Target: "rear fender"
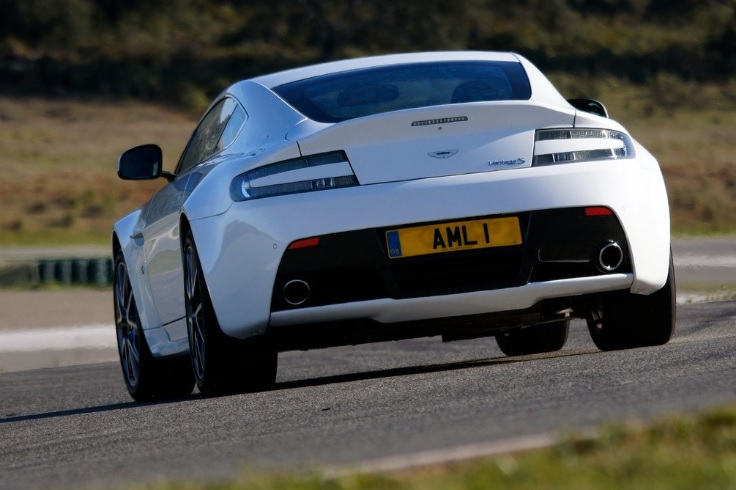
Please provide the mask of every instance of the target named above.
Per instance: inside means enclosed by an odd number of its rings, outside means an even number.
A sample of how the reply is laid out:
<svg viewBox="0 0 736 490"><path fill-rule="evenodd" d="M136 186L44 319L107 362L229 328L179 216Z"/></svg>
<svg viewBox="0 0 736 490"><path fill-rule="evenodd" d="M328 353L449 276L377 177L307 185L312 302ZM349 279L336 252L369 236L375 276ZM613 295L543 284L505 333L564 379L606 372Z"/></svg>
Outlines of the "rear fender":
<svg viewBox="0 0 736 490"><path fill-rule="evenodd" d="M134 238L141 215L141 210L139 209L116 222L113 228L113 245L116 240L122 252L128 271L129 277L144 332L145 331L162 326L153 304L152 295L145 276L141 272L144 262L142 238Z"/></svg>

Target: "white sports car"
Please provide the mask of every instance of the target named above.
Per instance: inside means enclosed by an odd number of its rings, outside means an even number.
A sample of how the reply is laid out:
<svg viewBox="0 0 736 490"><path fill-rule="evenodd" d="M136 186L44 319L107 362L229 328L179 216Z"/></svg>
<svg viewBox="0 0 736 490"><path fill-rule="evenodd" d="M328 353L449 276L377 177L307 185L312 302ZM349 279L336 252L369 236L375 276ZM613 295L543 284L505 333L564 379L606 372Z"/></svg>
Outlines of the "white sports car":
<svg viewBox="0 0 736 490"><path fill-rule="evenodd" d="M190 395L195 383L202 394L212 395L267 388L276 380L277 352L440 335L444 341L492 336L506 355L551 352L564 347L571 318L586 318L593 341L602 350L665 344L675 326L674 284L667 196L658 162L596 100L565 100L536 66L517 54L483 52L436 52L363 58L298 68L235 83L216 98L194 131L173 173L162 171L162 149L152 144L127 150L119 159L118 176L131 180L164 178L169 182L144 206L115 223L112 242L115 265L115 312L120 359L127 388L136 401Z"/></svg>

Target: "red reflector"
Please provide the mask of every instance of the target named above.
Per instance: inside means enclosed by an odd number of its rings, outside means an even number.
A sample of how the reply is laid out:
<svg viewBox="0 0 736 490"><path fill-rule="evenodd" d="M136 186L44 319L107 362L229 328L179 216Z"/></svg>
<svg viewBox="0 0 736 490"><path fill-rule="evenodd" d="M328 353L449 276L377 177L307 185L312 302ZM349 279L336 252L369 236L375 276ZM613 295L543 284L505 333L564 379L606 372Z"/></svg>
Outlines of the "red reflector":
<svg viewBox="0 0 736 490"><path fill-rule="evenodd" d="M591 217L594 216L606 216L613 215L613 211L606 207L585 207L585 216Z"/></svg>
<svg viewBox="0 0 736 490"><path fill-rule="evenodd" d="M318 246L319 244L319 237L312 237L292 242L287 249L291 249L289 250L304 248Z"/></svg>

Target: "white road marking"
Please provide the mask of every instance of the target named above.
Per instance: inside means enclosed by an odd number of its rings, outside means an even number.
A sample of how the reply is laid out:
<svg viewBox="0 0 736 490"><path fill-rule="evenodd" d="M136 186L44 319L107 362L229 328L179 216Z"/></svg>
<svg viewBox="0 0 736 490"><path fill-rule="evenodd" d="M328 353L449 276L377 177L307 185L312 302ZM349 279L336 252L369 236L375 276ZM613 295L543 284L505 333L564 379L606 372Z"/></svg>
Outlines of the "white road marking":
<svg viewBox="0 0 736 490"><path fill-rule="evenodd" d="M715 256L688 254L683 254L681 255L676 255L674 259L676 268L736 268L736 255L719 255Z"/></svg>
<svg viewBox="0 0 736 490"><path fill-rule="evenodd" d="M17 330L0 332L0 353L15 352L29 352L52 351L75 349L102 349L117 348L115 326L110 324L93 325L70 327L59 327Z"/></svg>

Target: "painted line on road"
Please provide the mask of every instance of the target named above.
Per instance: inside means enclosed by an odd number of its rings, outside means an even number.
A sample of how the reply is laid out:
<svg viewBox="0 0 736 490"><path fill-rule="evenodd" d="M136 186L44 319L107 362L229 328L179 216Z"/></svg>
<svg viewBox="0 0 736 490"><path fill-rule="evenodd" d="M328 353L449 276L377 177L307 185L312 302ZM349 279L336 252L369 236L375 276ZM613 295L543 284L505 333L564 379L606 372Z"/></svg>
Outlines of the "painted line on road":
<svg viewBox="0 0 736 490"><path fill-rule="evenodd" d="M720 255L716 256L683 254L674 256L675 268L736 268L736 255Z"/></svg>
<svg viewBox="0 0 736 490"><path fill-rule="evenodd" d="M30 352L51 351L75 349L102 349L117 348L115 326L110 324L98 324L75 327L61 327L39 328L0 332L0 353L15 352Z"/></svg>

